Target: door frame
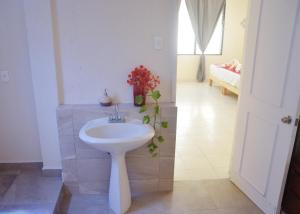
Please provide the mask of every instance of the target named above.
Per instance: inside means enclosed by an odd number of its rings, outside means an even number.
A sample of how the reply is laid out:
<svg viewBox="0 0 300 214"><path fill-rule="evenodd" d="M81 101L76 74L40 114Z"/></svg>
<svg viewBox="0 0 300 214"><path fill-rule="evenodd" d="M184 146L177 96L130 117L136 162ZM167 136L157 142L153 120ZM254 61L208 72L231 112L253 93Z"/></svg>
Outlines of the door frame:
<svg viewBox="0 0 300 214"><path fill-rule="evenodd" d="M288 157L286 167L284 173L283 182L282 180L280 195L279 201L277 207L276 213L279 214L280 214L281 210L282 200L283 200L284 192L288 175L289 170L292 156L293 151L295 143L297 133L297 129L299 125L298 123L297 126L294 123L293 135L290 143ZM298 108L298 113L296 119L298 119L300 115L300 98L298 98L298 105L297 110ZM294 120L293 122L295 122Z"/></svg>

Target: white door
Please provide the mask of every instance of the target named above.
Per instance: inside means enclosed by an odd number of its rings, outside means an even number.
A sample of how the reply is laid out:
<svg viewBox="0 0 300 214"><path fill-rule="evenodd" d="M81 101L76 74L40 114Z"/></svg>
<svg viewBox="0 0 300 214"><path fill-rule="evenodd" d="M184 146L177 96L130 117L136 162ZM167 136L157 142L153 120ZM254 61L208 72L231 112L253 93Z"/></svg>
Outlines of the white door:
<svg viewBox="0 0 300 214"><path fill-rule="evenodd" d="M249 21L246 42L246 48L244 66L242 77L242 86L239 107L237 124L231 169L231 180L247 195L266 213L276 213L280 207L283 185L285 181L286 174L286 170L290 160L290 155L293 147L294 133L295 128L294 123L298 110L298 104L300 92L300 31L299 0L251 0L248 18ZM292 119L291 123L282 123L281 118L290 115Z"/></svg>

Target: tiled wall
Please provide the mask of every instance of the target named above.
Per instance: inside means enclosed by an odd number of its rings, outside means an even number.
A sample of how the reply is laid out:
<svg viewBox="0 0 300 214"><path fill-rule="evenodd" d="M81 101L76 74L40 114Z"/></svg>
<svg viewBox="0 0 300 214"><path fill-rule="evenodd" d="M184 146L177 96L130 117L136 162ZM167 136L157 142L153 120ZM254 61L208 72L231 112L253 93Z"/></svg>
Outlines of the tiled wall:
<svg viewBox="0 0 300 214"><path fill-rule="evenodd" d="M108 153L98 151L82 142L78 136L80 128L89 120L107 116L113 112L113 107L101 107L97 105L63 105L57 108L57 117L62 158L62 171L64 183L68 186L71 191L90 194L97 193L104 193L108 192L111 160ZM133 151L127 153L126 158L128 172L132 194L137 194L145 192L162 191L172 190L173 186L174 163L176 134L176 128L177 108L172 104L163 104L161 108L162 118L169 122L169 128L161 130L166 141L160 145L158 156L153 158L148 152L147 145ZM118 107L127 116L141 119L142 115L138 113L138 109L131 104L123 104Z"/></svg>

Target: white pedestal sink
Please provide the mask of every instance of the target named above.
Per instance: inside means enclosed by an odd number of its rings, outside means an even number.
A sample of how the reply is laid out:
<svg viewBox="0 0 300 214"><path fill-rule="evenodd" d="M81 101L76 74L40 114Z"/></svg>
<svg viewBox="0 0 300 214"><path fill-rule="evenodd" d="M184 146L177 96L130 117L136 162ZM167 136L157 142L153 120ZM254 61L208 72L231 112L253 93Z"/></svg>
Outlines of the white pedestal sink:
<svg viewBox="0 0 300 214"><path fill-rule="evenodd" d="M125 123L109 123L107 118L101 118L87 122L81 129L79 135L80 139L89 145L99 150L111 153L112 160L109 193L109 203L112 210L118 214L123 214L129 209L131 202L131 195L128 178L125 160L125 152L138 148L150 140L155 135L154 129L149 125L142 124L141 120L133 119L127 119Z"/></svg>

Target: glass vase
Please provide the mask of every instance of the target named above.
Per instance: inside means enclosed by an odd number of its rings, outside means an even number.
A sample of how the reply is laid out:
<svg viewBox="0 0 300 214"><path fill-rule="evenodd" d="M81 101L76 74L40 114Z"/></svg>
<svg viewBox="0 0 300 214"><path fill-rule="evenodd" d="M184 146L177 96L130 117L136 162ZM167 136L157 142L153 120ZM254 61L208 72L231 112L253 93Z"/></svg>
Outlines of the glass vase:
<svg viewBox="0 0 300 214"><path fill-rule="evenodd" d="M141 106L145 105L146 99L146 93L143 87L133 86L133 93L134 105L137 106ZM135 98L136 96L140 96L142 97L142 101L141 103L137 103Z"/></svg>

